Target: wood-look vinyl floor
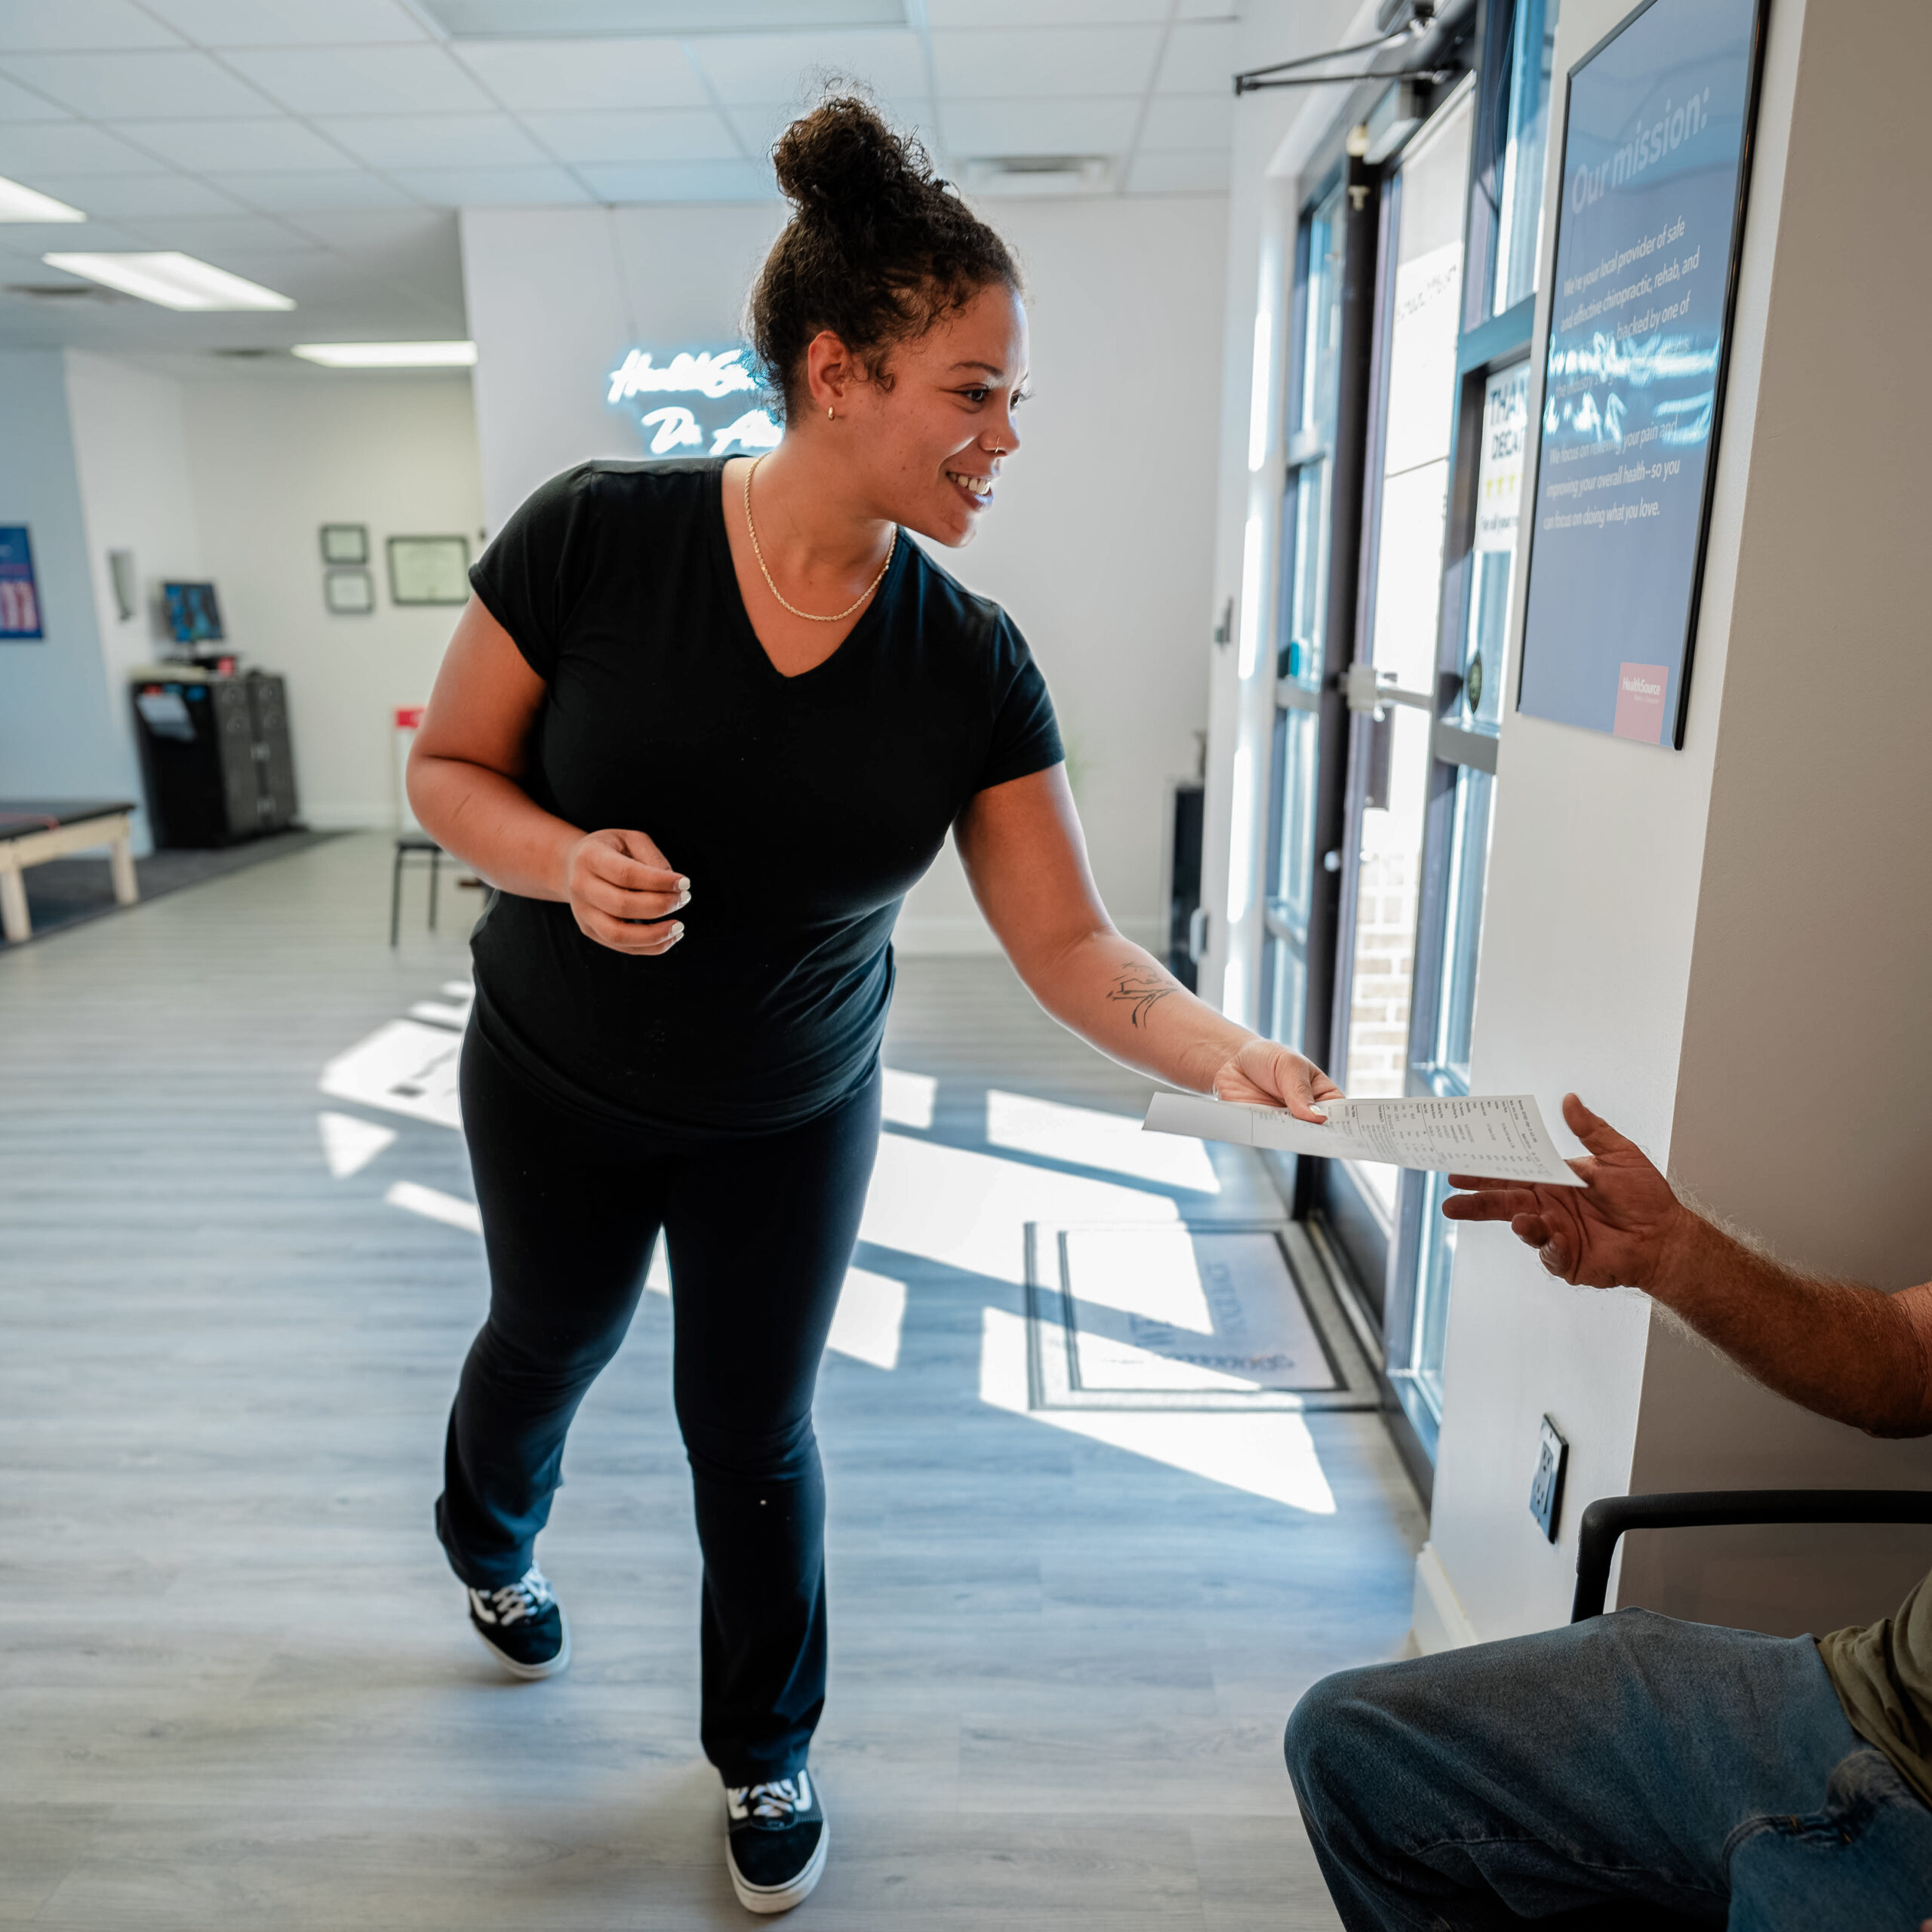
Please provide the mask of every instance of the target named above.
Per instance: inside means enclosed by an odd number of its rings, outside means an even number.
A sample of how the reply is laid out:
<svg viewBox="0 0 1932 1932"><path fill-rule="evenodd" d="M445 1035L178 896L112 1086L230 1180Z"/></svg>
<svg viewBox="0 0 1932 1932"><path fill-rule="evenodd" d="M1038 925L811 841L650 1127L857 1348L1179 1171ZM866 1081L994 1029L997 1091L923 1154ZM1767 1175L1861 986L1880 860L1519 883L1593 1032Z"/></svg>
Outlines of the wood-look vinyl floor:
<svg viewBox="0 0 1932 1932"><path fill-rule="evenodd" d="M742 1927L721 1866L719 1792L695 1747L697 1563L684 1463L668 1406L669 1305L648 1295L628 1346L585 1405L542 1558L571 1609L576 1660L562 1678L527 1686L501 1678L470 1634L429 1525L445 1405L486 1291L476 1238L389 1204L396 1181L469 1195L457 1134L319 1097L322 1063L466 971L466 898L446 902L445 936L386 946L388 848L375 837L337 840L0 956L0 1921L68 1932L125 1928ZM1249 1217L1273 1211L1266 1179L1236 1150L1217 1149L1220 1192L1161 1188L1082 1159L987 1146L989 1087L1124 1115L1147 1091L1039 1016L1001 961L904 961L888 1060L938 1080L931 1126L895 1128L934 1195L860 1247L860 1266L906 1287L895 1366L829 1354L819 1410L831 1493L832 1685L815 1758L832 1820L831 1868L799 1922L837 1928L1080 1927L1282 1932L1335 1925L1281 1764L1281 1727L1300 1690L1324 1671L1400 1651L1423 1518L1377 1420L1362 1414L1270 1419L1298 1484L1289 1503L1201 1474L1171 1436L1103 1439L1016 1407L992 1357L1020 1312L1020 1221L1029 1211ZM327 1108L394 1128L397 1140L358 1172L331 1178L316 1121Z"/></svg>

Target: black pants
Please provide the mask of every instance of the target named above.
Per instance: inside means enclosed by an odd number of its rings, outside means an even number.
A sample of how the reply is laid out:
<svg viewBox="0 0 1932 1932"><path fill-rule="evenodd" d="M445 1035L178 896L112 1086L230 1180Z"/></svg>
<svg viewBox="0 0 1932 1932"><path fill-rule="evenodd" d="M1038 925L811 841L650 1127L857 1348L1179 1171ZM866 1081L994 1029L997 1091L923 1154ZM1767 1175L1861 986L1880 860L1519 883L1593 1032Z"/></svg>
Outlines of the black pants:
<svg viewBox="0 0 1932 1932"><path fill-rule="evenodd" d="M798 1128L768 1136L657 1138L586 1126L533 1089L472 1031L463 1049L460 1096L491 1277L491 1312L467 1358L451 1420L437 1529L459 1578L479 1589L515 1581L529 1566L556 1486L568 1426L590 1384L622 1343L660 1226L666 1232L673 1285L675 1405L692 1472L704 1574L701 1615L703 1747L729 1785L787 1777L802 1765L823 1706L826 1666L823 1474L811 1415L817 1370L856 1239L879 1134L878 1072L830 1111Z"/></svg>

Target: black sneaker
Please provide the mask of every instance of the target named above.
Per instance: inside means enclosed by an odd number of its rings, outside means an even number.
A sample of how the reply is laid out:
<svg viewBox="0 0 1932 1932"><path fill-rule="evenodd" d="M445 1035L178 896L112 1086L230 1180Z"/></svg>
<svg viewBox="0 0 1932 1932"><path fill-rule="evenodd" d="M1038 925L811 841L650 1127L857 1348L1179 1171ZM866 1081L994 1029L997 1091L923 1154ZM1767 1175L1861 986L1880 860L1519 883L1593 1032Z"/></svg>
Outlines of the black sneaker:
<svg viewBox="0 0 1932 1932"><path fill-rule="evenodd" d="M814 1888L824 1869L828 1841L823 1811L809 1774L802 1768L792 1778L741 1788L728 1788L727 1868L740 1903L752 1913L773 1914L788 1910L801 1903Z"/></svg>
<svg viewBox="0 0 1932 1932"><path fill-rule="evenodd" d="M534 1563L518 1583L493 1589L468 1589L469 1619L478 1635L506 1669L521 1679L539 1679L561 1671L570 1661L570 1640L567 1620L540 1570Z"/></svg>

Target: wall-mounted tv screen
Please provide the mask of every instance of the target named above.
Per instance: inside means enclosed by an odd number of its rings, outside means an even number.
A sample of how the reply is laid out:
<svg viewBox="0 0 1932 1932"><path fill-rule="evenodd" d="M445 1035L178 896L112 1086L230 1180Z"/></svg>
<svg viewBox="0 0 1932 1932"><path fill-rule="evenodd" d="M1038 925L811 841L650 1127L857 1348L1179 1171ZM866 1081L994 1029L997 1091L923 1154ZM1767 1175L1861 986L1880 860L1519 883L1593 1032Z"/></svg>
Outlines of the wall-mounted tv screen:
<svg viewBox="0 0 1932 1932"><path fill-rule="evenodd" d="M166 583L163 586L167 616L175 642L190 645L223 641L224 632L214 584L211 583Z"/></svg>
<svg viewBox="0 0 1932 1932"><path fill-rule="evenodd" d="M1724 388L1763 32L1764 0L1651 0L1571 69L1558 196L1548 349L1530 543L1518 705L1523 712L1644 742L1681 745Z"/></svg>

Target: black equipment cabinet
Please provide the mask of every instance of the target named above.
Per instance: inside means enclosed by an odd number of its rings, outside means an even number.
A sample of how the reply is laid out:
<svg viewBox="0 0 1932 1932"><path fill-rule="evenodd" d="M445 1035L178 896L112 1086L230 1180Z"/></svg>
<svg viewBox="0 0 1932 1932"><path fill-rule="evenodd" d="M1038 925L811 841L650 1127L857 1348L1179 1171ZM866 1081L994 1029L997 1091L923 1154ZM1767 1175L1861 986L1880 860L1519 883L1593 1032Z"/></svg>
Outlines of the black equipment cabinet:
<svg viewBox="0 0 1932 1932"><path fill-rule="evenodd" d="M295 822L297 810L285 682L279 676L251 673L239 677L184 677L139 681L131 689L149 812L156 844L165 848L220 846L285 829Z"/></svg>

